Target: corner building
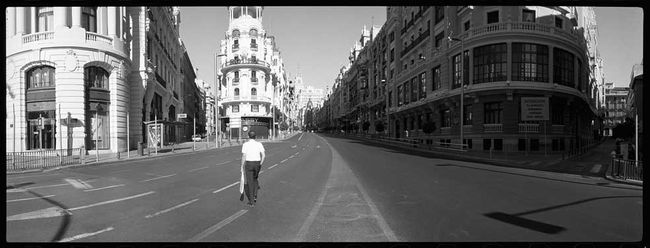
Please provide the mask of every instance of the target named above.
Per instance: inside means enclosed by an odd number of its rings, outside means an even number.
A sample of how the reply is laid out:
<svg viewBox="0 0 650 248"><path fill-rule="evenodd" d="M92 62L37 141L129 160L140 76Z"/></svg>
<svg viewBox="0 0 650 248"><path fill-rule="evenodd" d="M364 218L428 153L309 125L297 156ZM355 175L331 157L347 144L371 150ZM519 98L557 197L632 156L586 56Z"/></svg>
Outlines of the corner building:
<svg viewBox="0 0 650 248"><path fill-rule="evenodd" d="M418 6L412 7L389 7L387 20L392 21L388 26L394 28L387 31L389 37L395 36L397 51L390 57L395 56L397 73L393 77L389 75L389 99L390 132L393 137L414 139L425 144L464 143L471 150L476 150L548 152L557 152L584 147L593 144L599 133L594 130L597 108L592 89L597 88L589 78L589 55L582 27L577 26L577 12L567 7L499 6L480 6L472 8L468 6ZM522 98L535 97L548 99L548 121L524 121L522 117ZM435 131L429 135L422 132L423 125L428 122L435 122ZM461 84L465 86L463 106L461 106ZM464 139L460 141L460 128L464 131ZM460 117L465 124L460 127ZM464 108L462 117L459 108Z"/></svg>
<svg viewBox="0 0 650 248"><path fill-rule="evenodd" d="M221 41L221 53L218 57L219 62L218 74L220 75L219 106L224 111L219 114L221 129L227 137L233 138L246 137L248 132L254 130L259 138L270 138L273 120L273 105L282 112L281 100L282 90L286 87L287 81L282 62L273 36L268 36L262 25L263 6L239 6L237 7L228 7L229 19L229 25L225 35L226 39Z"/></svg>

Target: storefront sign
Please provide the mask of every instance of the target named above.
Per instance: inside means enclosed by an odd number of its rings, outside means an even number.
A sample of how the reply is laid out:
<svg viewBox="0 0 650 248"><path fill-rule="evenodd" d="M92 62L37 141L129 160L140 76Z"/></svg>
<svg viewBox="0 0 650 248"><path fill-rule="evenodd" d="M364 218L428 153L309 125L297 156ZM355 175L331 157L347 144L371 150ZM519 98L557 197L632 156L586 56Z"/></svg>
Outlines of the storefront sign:
<svg viewBox="0 0 650 248"><path fill-rule="evenodd" d="M536 121L549 120L549 103L548 98L544 97L521 97L521 113L522 121Z"/></svg>

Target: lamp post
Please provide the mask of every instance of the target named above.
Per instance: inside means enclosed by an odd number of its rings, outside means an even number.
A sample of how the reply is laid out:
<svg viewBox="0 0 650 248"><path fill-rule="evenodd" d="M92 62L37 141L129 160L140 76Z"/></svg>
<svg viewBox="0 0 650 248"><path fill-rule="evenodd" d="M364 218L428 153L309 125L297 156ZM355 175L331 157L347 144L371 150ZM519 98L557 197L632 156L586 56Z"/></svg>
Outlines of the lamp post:
<svg viewBox="0 0 650 248"><path fill-rule="evenodd" d="M464 90L465 86L464 79L464 40L460 38L456 38L448 36L449 41L460 41L461 45L461 49L460 54L461 58L461 62L460 88L461 88L460 93L460 135L461 149L465 149L464 138ZM470 12L470 16L469 20L471 26L472 12ZM468 6L469 10L473 10L473 6Z"/></svg>
<svg viewBox="0 0 650 248"><path fill-rule="evenodd" d="M217 63L218 61L218 57L222 57L227 55L225 54L217 54L215 57L215 105L214 103L215 111L215 143L216 148L219 148L219 142L220 144L219 135L220 128L219 109L219 96L220 98L219 86L221 85L221 81L222 77L219 77L218 71L219 67Z"/></svg>

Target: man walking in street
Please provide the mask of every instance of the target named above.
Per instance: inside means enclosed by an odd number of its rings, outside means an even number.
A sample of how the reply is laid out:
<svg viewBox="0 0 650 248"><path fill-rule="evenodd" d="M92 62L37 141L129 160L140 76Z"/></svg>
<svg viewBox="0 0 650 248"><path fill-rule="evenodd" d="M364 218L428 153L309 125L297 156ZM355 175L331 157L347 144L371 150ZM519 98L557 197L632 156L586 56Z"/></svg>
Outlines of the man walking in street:
<svg viewBox="0 0 650 248"><path fill-rule="evenodd" d="M257 197L257 192L259 188L258 179L259 172L261 168L261 165L264 161L265 157L265 150L263 145L259 142L255 140L257 134L253 131L248 132L249 140L243 144L242 149L242 164L241 164L244 181L239 183L244 183L243 192L244 190L248 199L248 204L250 207L254 207ZM241 190L241 184L240 185L240 192Z"/></svg>

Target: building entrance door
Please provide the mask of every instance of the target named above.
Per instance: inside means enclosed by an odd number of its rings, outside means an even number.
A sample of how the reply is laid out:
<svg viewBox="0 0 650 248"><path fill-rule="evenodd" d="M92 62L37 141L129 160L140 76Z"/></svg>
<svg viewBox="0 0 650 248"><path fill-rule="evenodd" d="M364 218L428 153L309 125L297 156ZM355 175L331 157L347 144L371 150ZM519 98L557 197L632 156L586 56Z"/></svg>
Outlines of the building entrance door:
<svg viewBox="0 0 650 248"><path fill-rule="evenodd" d="M38 123L39 123L39 119L30 119L28 123L28 150L39 149L51 149L55 148L55 142L56 144L55 136L55 132L53 122L51 119L43 118L44 128L40 130Z"/></svg>

